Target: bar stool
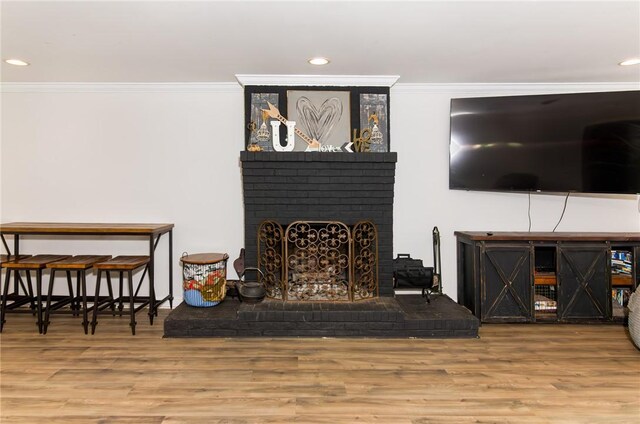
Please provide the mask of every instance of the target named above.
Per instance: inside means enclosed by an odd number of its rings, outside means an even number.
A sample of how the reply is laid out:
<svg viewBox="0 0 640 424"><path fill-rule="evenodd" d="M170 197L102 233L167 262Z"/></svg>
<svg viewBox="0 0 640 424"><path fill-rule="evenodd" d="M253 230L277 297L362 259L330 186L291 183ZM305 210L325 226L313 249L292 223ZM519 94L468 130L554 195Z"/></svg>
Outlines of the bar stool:
<svg viewBox="0 0 640 424"><path fill-rule="evenodd" d="M14 291L10 294L7 293L7 300L12 300L12 303L6 305L7 310L12 310L30 302L31 310L35 314L35 304L33 294L33 290L31 285L25 286L23 281L18 272L14 272ZM18 257L14 255L1 254L0 257L0 282L2 282L1 274L3 262L15 261ZM1 303L5 298L4 291L0 289L1 297L0 302L3 309L5 308L4 303ZM32 255L19 255L19 259L26 259ZM7 278L10 278L11 271L7 270ZM24 295L20 295L19 288L22 288Z"/></svg>
<svg viewBox="0 0 640 424"><path fill-rule="evenodd" d="M78 310L82 310L82 324L84 328L84 333L88 335L88 316L87 303L86 274L87 270L91 269L95 263L107 261L112 258L110 255L80 255L50 263L46 267L51 270L43 328L44 335L46 333L50 323L49 318L51 313L59 313L68 311L59 311L58 309L71 302L71 311L74 315L78 315ZM76 296L71 295L71 299L64 299L52 304L52 295L55 275L56 271L65 271L69 287L72 287L71 279L71 272L76 271ZM94 303L93 308L99 307L99 303ZM79 299L83 300L81 306L79 304ZM110 293L112 300L114 294Z"/></svg>
<svg viewBox="0 0 640 424"><path fill-rule="evenodd" d="M25 271L28 286L31 286L31 272L33 269L36 273L36 297L35 304L38 329L41 335L43 331L42 306L41 298L42 286L42 273L47 264L60 260L68 258L70 255L53 255L44 254L2 263L2 268L7 268L7 274L3 291L2 306L2 310L0 318L0 333L5 322L6 304L8 296L9 282L9 274L11 270L15 271L16 278L19 278L19 271Z"/></svg>
<svg viewBox="0 0 640 424"><path fill-rule="evenodd" d="M150 296L145 298L136 296L139 288L142 281L141 279L135 292L133 286L133 273L141 268L148 266L150 260L149 256L118 256L107 261L93 264L95 268L98 272L96 286L95 298L97 303L99 297L102 271L106 272L108 286L111 299L110 306L114 306L115 300L112 296L112 292L110 272L119 272L119 295L118 300L120 315L123 311L123 301L128 301L129 305L130 323L132 335L135 335L135 313L148 305L150 306L150 317L152 317L154 298L153 288L150 283ZM92 329L90 333L94 334L97 323L97 316L99 312L99 308L93 308L93 315L91 325ZM123 297L123 275L126 271L127 275L129 296ZM137 307L134 304L139 303Z"/></svg>

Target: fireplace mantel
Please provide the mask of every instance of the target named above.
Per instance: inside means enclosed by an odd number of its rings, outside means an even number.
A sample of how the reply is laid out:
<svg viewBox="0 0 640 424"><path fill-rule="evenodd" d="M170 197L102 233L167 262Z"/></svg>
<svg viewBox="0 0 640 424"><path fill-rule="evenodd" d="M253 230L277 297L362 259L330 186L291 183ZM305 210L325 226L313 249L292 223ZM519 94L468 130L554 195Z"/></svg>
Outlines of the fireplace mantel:
<svg viewBox="0 0 640 424"><path fill-rule="evenodd" d="M377 152L355 153L331 152L254 152L242 151L240 155L241 162L348 162L397 163L397 152Z"/></svg>

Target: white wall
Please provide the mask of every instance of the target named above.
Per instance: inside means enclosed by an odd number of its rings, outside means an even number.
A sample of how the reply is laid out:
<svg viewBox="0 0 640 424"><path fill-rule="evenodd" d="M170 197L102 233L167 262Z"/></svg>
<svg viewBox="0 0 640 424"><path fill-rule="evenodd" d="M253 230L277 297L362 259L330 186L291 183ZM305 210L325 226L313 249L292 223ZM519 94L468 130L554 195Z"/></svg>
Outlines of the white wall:
<svg viewBox="0 0 640 424"><path fill-rule="evenodd" d="M519 85L464 85L448 86L426 85L420 86L398 85L391 92L391 135L392 149L398 152L396 183L394 238L394 252L399 253L410 253L432 265L433 257L431 231L437 225L442 237L441 246L444 292L456 299L456 257L454 231L528 231L528 194L512 193L468 192L448 189L449 121L449 107L451 98L589 91L609 91L625 89L640 89L637 85L622 86L613 84L539 86L523 84ZM640 232L640 198L636 196L601 196L571 195L568 200L566 212L556 231L609 231ZM564 203L564 195L552 195L532 194L531 199L531 231L552 231L560 218Z"/></svg>
<svg viewBox="0 0 640 424"><path fill-rule="evenodd" d="M61 85L14 84L2 87L1 196L0 218L2 222L19 221L106 222L174 222L174 264L182 252L227 252L233 260L243 244L243 210L239 153L243 148L243 90L234 84ZM505 231L527 231L527 194L448 191L449 99L455 97L639 88L616 85L544 86L446 86L398 84L391 91L391 149L398 152L394 233L394 251L422 258L428 264L432 264L431 229L437 225L442 235L444 289L453 299L456 295L454 230ZM639 199L635 196L581 197L569 197L566 214L557 231L640 231ZM147 243L130 239L108 240L41 238L24 240L21 251L29 253L71 253L145 254ZM532 231L551 231L559 219L565 197L554 195L532 195L531 200ZM167 294L167 239L160 242L156 274L158 294ZM181 298L181 267L174 266L174 293Z"/></svg>

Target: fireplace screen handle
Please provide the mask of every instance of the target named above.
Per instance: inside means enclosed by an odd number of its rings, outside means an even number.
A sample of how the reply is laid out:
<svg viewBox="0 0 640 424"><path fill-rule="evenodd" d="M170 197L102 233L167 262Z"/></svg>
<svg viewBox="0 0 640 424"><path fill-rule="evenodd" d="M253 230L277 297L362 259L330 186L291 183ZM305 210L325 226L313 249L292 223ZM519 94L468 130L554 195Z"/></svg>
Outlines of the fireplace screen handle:
<svg viewBox="0 0 640 424"><path fill-rule="evenodd" d="M247 271L257 271L260 275L260 279L259 277L258 282L261 282L265 278L264 274L259 268L253 267L247 267L241 272L240 276L240 280L243 281L244 276Z"/></svg>

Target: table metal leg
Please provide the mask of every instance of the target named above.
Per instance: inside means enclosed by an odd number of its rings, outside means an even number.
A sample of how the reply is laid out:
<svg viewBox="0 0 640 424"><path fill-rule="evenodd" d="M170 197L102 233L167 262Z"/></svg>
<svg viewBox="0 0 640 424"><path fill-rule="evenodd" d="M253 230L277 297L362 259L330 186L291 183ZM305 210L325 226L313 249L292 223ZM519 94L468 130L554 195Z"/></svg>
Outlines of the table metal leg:
<svg viewBox="0 0 640 424"><path fill-rule="evenodd" d="M173 239L172 230L169 230L169 298L170 308L173 309L173 261L172 257L173 249Z"/></svg>
<svg viewBox="0 0 640 424"><path fill-rule="evenodd" d="M154 260L155 247L158 245L154 243L154 237L152 234L149 238L150 261L148 265L149 293L149 315L150 325L154 324L153 323L154 317L156 314L156 306L157 308L155 297ZM158 237L158 243L161 236L160 234Z"/></svg>
<svg viewBox="0 0 640 424"><path fill-rule="evenodd" d="M15 235L14 236L14 254L15 258L19 258L19 235L17 234ZM19 286L18 278L14 278L14 293L17 294L18 292L18 284ZM19 273L16 273L16 277L19 276ZM32 302L32 307L34 306ZM32 296L31 292L30 295Z"/></svg>
<svg viewBox="0 0 640 424"><path fill-rule="evenodd" d="M4 234L0 234L0 238L4 246L6 251L7 251L7 255L11 256L11 251L8 246L8 245L4 236Z"/></svg>

